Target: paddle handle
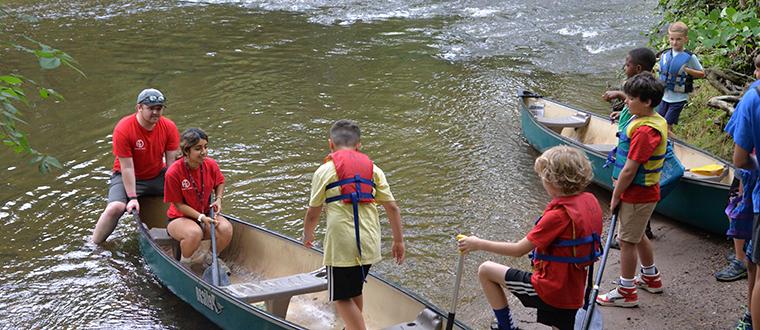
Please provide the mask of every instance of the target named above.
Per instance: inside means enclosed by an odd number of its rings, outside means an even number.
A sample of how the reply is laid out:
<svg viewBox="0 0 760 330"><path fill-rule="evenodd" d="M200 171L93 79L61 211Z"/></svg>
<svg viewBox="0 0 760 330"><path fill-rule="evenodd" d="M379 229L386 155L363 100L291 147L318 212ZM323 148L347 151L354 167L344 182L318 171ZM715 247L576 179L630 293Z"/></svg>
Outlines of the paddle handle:
<svg viewBox="0 0 760 330"><path fill-rule="evenodd" d="M459 257L456 274L454 290L450 310L448 314L447 321L446 330L450 330L453 329L454 321L455 321L456 307L458 301L458 297L464 263L464 254L460 252ZM467 236L465 236L460 234L456 238L458 241Z"/></svg>
<svg viewBox="0 0 760 330"><path fill-rule="evenodd" d="M215 218L214 209L212 205L209 212L211 220L210 223L211 251L212 249L212 265L211 263L212 271L212 283L215 287L220 285L219 267L218 269L217 252L215 232L215 223L214 225Z"/></svg>
<svg viewBox="0 0 760 330"><path fill-rule="evenodd" d="M582 330L587 330L589 329L593 311L596 304L596 299L599 293L599 286L602 280L604 270L609 253L610 247L614 236L614 232L616 227L619 208L618 206L613 212L609 228L605 246L600 264L597 273L589 301L588 309L584 317Z"/></svg>

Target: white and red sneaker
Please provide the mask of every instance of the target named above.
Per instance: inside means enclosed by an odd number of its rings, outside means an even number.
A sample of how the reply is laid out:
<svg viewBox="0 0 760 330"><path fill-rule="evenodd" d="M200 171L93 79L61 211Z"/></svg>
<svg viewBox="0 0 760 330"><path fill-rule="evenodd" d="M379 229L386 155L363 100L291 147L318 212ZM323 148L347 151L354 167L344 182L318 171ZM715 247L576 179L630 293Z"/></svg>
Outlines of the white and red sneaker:
<svg viewBox="0 0 760 330"><path fill-rule="evenodd" d="M639 304L638 298L637 289L636 287L628 288L619 286L606 294L601 295L596 298L597 303L603 306L630 307L635 307Z"/></svg>
<svg viewBox="0 0 760 330"><path fill-rule="evenodd" d="M651 293L663 293L663 286L660 273L658 271L655 275L651 275L641 274L637 275L634 279L634 282L637 287L647 291Z"/></svg>

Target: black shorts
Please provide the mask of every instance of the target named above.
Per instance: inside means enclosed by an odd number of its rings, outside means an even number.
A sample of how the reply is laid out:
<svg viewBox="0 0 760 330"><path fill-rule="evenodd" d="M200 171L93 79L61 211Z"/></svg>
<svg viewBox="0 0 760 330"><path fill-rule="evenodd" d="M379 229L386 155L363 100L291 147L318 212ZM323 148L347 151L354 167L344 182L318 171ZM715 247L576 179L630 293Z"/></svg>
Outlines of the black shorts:
<svg viewBox="0 0 760 330"><path fill-rule="evenodd" d="M364 281L364 277L366 277L372 265L367 265L348 267L338 267L326 266L327 274L329 298L330 301L343 300L348 299L362 295Z"/></svg>
<svg viewBox="0 0 760 330"><path fill-rule="evenodd" d="M505 275L505 281L507 289L520 300L524 307L537 308L537 322L550 326L556 327L562 330L567 329L573 330L577 309L561 309L550 306L539 297L530 281L531 273L511 268L509 268Z"/></svg>

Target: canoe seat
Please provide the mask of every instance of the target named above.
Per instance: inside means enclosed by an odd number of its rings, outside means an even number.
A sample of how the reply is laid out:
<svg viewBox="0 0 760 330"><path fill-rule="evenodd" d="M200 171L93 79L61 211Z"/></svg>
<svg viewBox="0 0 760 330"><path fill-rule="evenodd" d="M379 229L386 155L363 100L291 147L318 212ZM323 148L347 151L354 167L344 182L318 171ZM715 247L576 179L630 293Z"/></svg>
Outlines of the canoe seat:
<svg viewBox="0 0 760 330"><path fill-rule="evenodd" d="M562 129L567 127L574 128L578 128L587 126L590 121L590 115L583 113L579 112L571 116L561 117L536 117L537 121L547 127L559 133L563 130Z"/></svg>
<svg viewBox="0 0 760 330"><path fill-rule="evenodd" d="M180 260L181 256L181 252L179 242L171 237L167 232L166 228L152 228L148 230L150 236L156 244L162 247L167 247L171 249L172 254L176 260Z"/></svg>
<svg viewBox="0 0 760 330"><path fill-rule="evenodd" d="M315 271L270 279L259 282L249 282L232 284L222 288L234 296L249 303L265 301L267 310L271 313L280 317L285 318L290 300L292 296L322 291L327 290L327 285L326 272L325 268L321 268Z"/></svg>
<svg viewBox="0 0 760 330"><path fill-rule="evenodd" d="M606 155L616 147L616 145L612 144L585 144L585 146L595 151L600 152Z"/></svg>

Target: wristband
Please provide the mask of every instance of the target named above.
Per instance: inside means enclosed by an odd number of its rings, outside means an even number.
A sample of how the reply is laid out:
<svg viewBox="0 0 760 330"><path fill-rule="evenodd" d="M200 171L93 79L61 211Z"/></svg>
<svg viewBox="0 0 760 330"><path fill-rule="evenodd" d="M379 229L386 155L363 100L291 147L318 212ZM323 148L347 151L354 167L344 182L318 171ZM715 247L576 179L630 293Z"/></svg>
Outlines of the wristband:
<svg viewBox="0 0 760 330"><path fill-rule="evenodd" d="M128 199L128 200L132 201L130 200L135 200L139 197L135 196L129 196Z"/></svg>
<svg viewBox="0 0 760 330"><path fill-rule="evenodd" d="M200 224L202 224L202 219L204 216L204 214L202 213L200 213L197 219L197 222Z"/></svg>

